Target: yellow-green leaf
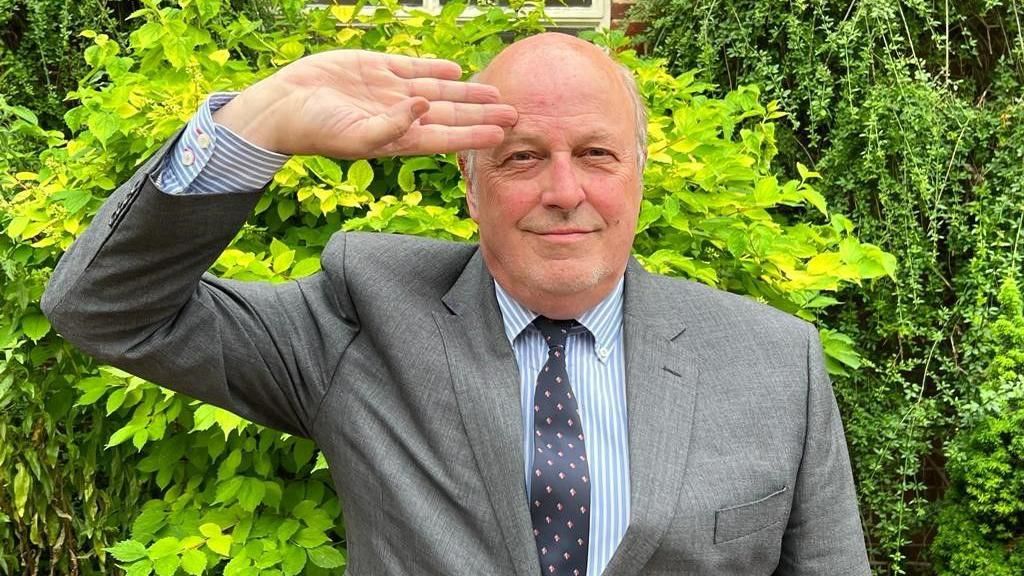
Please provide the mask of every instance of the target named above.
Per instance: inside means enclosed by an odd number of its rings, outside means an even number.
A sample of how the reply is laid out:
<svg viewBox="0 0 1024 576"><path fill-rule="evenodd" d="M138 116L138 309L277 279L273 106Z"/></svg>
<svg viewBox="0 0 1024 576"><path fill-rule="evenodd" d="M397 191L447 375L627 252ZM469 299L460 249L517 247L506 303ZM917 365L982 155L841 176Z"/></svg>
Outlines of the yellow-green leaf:
<svg viewBox="0 0 1024 576"><path fill-rule="evenodd" d="M207 546L214 552L223 556L229 556L232 542L232 539L230 535L218 535L212 537L207 540Z"/></svg>
<svg viewBox="0 0 1024 576"><path fill-rule="evenodd" d="M147 551L147 555L154 560L174 554L179 550L179 540L174 537L165 537L152 544Z"/></svg>
<svg viewBox="0 0 1024 576"><path fill-rule="evenodd" d="M28 472L23 465L19 463L16 467L17 469L14 480L14 497L15 509L19 516L24 516L26 506L31 485L31 478Z"/></svg>
<svg viewBox="0 0 1024 576"><path fill-rule="evenodd" d="M202 535L208 538L211 538L222 535L222 531L221 528L218 524L210 522L212 523L206 523L199 526L199 530Z"/></svg>
<svg viewBox="0 0 1024 576"><path fill-rule="evenodd" d="M32 314L22 318L22 329L26 336L34 341L38 341L50 331L51 327L50 323L45 317L40 314Z"/></svg>
<svg viewBox="0 0 1024 576"><path fill-rule="evenodd" d="M207 565L207 558L205 554L198 550L192 549L186 551L181 558L181 568L187 573L193 576L198 576L204 573Z"/></svg>
<svg viewBox="0 0 1024 576"><path fill-rule="evenodd" d="M110 553L118 560L124 562L132 562L147 557L147 548L141 543L134 540L126 540L120 542L113 546L105 549Z"/></svg>
<svg viewBox="0 0 1024 576"><path fill-rule="evenodd" d="M357 160L350 165L348 172L347 181L356 187L357 191L365 191L372 182L374 175L371 165L365 160Z"/></svg>
<svg viewBox="0 0 1024 576"><path fill-rule="evenodd" d="M310 257L298 261L292 268L290 276L293 278L298 278L307 276L317 272L321 269L320 257Z"/></svg>
<svg viewBox="0 0 1024 576"><path fill-rule="evenodd" d="M328 569L339 568L345 565L346 561L344 556L337 550L329 546L321 546L307 551L310 561L319 567Z"/></svg>
<svg viewBox="0 0 1024 576"><path fill-rule="evenodd" d="M301 573L306 563L307 559L306 553L302 548L292 547L287 547L283 554L282 567L282 571L285 576L294 576Z"/></svg>
<svg viewBox="0 0 1024 576"><path fill-rule="evenodd" d="M222 66L227 62L230 57L229 51L225 49L221 49L213 52L209 55L210 59Z"/></svg>

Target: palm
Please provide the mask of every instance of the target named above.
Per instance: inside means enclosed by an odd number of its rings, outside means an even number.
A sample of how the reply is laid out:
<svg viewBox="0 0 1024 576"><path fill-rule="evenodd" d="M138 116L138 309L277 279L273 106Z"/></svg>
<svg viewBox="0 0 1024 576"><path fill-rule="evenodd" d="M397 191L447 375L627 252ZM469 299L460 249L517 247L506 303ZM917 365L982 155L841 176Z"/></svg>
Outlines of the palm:
<svg viewBox="0 0 1024 576"><path fill-rule="evenodd" d="M442 153L497 146L503 138L503 128L514 124L518 115L512 107L498 103L499 95L493 86L461 82L459 66L449 61L415 58L360 51L339 50L314 55L292 64L271 77L284 99L280 103L282 113L277 115L277 148L293 154L320 154L341 158L364 158L386 156Z"/></svg>

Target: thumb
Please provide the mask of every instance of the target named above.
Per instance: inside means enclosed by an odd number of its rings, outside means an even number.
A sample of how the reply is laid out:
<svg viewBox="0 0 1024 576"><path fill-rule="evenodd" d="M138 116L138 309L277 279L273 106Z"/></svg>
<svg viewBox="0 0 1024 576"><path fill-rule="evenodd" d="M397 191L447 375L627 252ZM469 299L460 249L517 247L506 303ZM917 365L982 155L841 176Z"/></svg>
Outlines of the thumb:
<svg viewBox="0 0 1024 576"><path fill-rule="evenodd" d="M370 124L374 127L371 131L378 146L383 146L391 143L405 135L415 121L424 115L430 108L430 103L423 97L409 97L393 105L386 111L370 119Z"/></svg>

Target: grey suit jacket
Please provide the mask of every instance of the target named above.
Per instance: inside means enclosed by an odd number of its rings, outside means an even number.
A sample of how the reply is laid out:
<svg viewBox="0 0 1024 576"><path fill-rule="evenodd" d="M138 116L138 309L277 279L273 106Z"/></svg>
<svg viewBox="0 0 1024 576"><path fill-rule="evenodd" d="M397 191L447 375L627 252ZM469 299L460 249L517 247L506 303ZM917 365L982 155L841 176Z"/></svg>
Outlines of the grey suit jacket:
<svg viewBox="0 0 1024 576"><path fill-rule="evenodd" d="M301 280L275 285L219 279L205 272L239 229L260 195L172 196L159 192L148 178L166 147L111 196L93 222L60 260L41 302L45 313L62 336L96 358L269 426L314 439L325 454L344 506L351 576L415 574L536 576L540 573L525 495L517 365L504 333L491 278L475 246L388 235L336 233L322 254L323 272ZM631 492L631 523L605 574L780 575L869 575L843 428L823 362L817 333L810 324L753 301L690 282L651 275L631 261L625 277L624 328Z"/></svg>

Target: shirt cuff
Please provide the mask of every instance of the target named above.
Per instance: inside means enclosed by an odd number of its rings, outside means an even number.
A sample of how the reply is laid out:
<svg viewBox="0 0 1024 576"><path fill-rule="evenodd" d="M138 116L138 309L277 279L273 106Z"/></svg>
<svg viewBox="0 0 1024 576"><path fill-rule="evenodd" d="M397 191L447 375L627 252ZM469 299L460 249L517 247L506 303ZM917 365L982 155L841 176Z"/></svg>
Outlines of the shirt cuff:
<svg viewBox="0 0 1024 576"><path fill-rule="evenodd" d="M238 92L220 92L211 94L186 127L172 152L166 157L154 180L158 189L170 195L249 193L261 191L290 157L261 148L214 121L211 114L236 97Z"/></svg>

